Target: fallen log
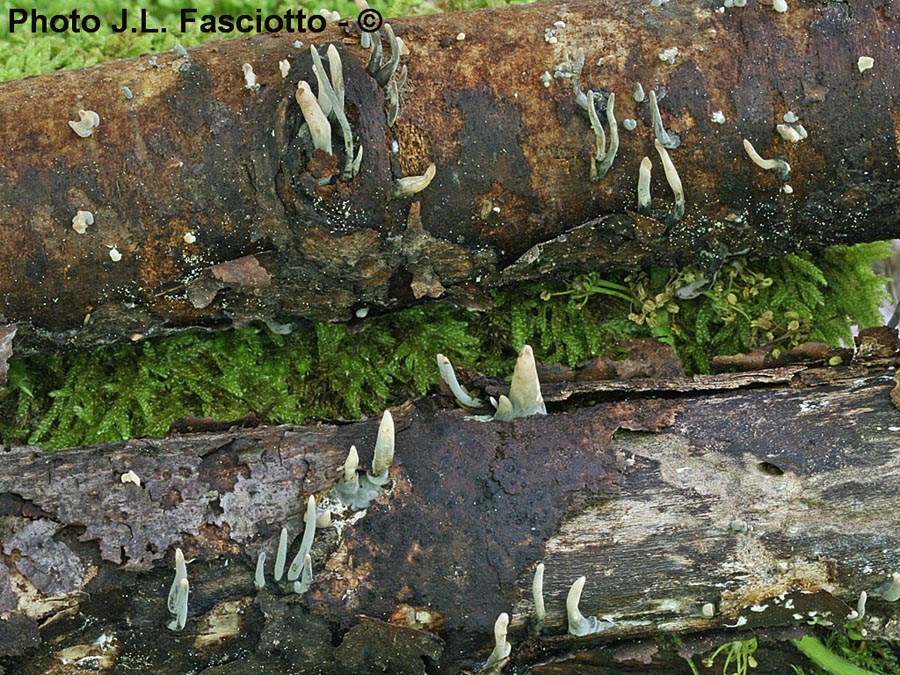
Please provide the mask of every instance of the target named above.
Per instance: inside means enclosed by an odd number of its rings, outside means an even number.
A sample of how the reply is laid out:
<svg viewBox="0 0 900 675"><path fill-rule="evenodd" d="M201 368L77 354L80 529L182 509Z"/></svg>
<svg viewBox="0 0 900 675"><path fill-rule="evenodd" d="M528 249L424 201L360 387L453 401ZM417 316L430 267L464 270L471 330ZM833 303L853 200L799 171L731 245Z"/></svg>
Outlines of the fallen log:
<svg viewBox="0 0 900 675"><path fill-rule="evenodd" d="M580 271L711 261L741 250L760 257L794 249L898 236L900 191L897 120L900 11L893 2L800 3L781 15L762 3L725 10L674 3L653 7L644 0L583 0L389 21L410 51L393 74L389 48L370 70L357 24L333 25L320 34L269 34L1 84L0 199L4 205L0 242L2 319L19 325L20 352L44 345L136 339L189 328L220 328L287 316L339 321L442 296L462 305L484 307L486 288ZM340 58L350 139L342 139L333 120L332 151L316 150L295 97L300 80L314 81L309 45L334 45ZM605 115L614 92L619 149L605 177L595 181L605 157L584 108L591 91L608 161L613 153L612 128ZM655 149L654 137L664 138L683 186L683 218ZM649 204L636 202L639 167L644 156L653 158ZM754 165L742 144L745 138L765 157L784 157L774 173ZM427 172L432 163L436 170L427 188L400 180ZM801 129L783 118L792 110L809 136L795 143ZM875 59L870 71L857 69L861 55ZM639 104L632 94L640 82L648 98ZM659 119L648 102L651 91L659 96ZM358 172L351 162L362 149Z"/></svg>
<svg viewBox="0 0 900 675"><path fill-rule="evenodd" d="M0 484L0 664L8 674L79 672L90 661L114 672L201 672L452 673L479 668L492 649L492 627L500 612L510 613L511 672L564 672L575 663L588 668L633 659L672 664L676 653L655 647L657 636L707 631L692 643L698 653L754 630L765 636L797 637L810 620L842 625L862 589L870 593L865 625L871 637L900 638L900 624L888 598L891 573L898 571L897 412L890 401L891 373L854 368L795 371L790 384L776 384L785 373L738 374L739 390L723 375L705 392L672 395L679 388L661 379L658 390L600 403L546 389L551 414L501 422L477 421L439 396L396 410L396 460L385 489L364 513L339 508L333 492L351 443L359 447L363 466L371 463L377 420L337 426L236 429L51 452L28 448L6 450ZM255 588L254 569L261 550L275 561L280 528L285 525L297 551L306 496L333 507L332 524L317 531L312 549L313 583L301 594L273 580L272 563L263 566L264 587ZM185 630L171 632L167 604L176 546L187 556L190 590ZM565 598L574 579L587 576L580 611L600 617L602 632L579 638L566 634ZM546 618L538 631L532 619L532 575L538 561L545 565Z"/></svg>

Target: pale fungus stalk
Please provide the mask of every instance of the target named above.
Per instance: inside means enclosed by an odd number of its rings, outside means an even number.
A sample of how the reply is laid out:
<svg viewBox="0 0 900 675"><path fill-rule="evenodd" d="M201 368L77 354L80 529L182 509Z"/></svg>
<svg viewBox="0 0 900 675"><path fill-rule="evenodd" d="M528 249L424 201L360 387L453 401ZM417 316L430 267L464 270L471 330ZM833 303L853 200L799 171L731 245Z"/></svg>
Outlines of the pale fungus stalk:
<svg viewBox="0 0 900 675"><path fill-rule="evenodd" d="M170 613L174 614L177 612L178 594L181 581L187 578L186 562L182 550L176 547L175 556L175 577L169 591L167 602L167 606Z"/></svg>
<svg viewBox="0 0 900 675"><path fill-rule="evenodd" d="M804 135L802 135L798 128L796 128L787 124L777 124L776 130L782 138L792 143L797 143L804 139Z"/></svg>
<svg viewBox="0 0 900 675"><path fill-rule="evenodd" d="M308 83L300 80L295 96L309 129L314 148L332 154L331 126L312 92Z"/></svg>
<svg viewBox="0 0 900 675"><path fill-rule="evenodd" d="M254 578L255 587L259 590L263 589L265 586L265 571L266 551L260 551L257 562Z"/></svg>
<svg viewBox="0 0 900 675"><path fill-rule="evenodd" d="M283 527L281 530L276 556L274 572L274 577L276 581L280 581L282 579L287 558L288 542L288 533L287 529Z"/></svg>
<svg viewBox="0 0 900 675"><path fill-rule="evenodd" d="M72 220L72 228L79 234L85 234L87 226L94 224L94 216L90 211L78 210L75 217Z"/></svg>
<svg viewBox="0 0 900 675"><path fill-rule="evenodd" d="M89 110L78 110L79 121L69 121L68 124L78 136L84 138L89 137L93 134L93 129L99 126L100 120L99 116L96 112Z"/></svg>
<svg viewBox="0 0 900 675"><path fill-rule="evenodd" d="M640 165L637 192L637 212L642 215L651 216L651 196L650 189L652 162L646 155L642 160Z"/></svg>
<svg viewBox="0 0 900 675"><path fill-rule="evenodd" d="M320 57L315 46L316 45L310 45L310 53L313 64L313 73L316 79L317 91L316 99L322 112L327 118L332 114L332 99L326 94L326 87L329 86Z"/></svg>
<svg viewBox="0 0 900 675"><path fill-rule="evenodd" d="M677 133L667 131L664 127L655 91L651 90L649 96L651 111L652 124L656 140L660 142L665 148L674 149L680 145L680 138Z"/></svg>
<svg viewBox="0 0 900 675"><path fill-rule="evenodd" d="M546 615L543 594L543 579L545 567L543 563L539 563L535 570L532 587L533 600L535 608L534 613L534 617L537 624L542 624Z"/></svg>
<svg viewBox="0 0 900 675"><path fill-rule="evenodd" d="M496 421L511 421L514 417L512 404L507 396L503 395L499 395L499 400L492 398L490 400L496 411L492 419Z"/></svg>
<svg viewBox="0 0 900 675"><path fill-rule="evenodd" d="M604 623L599 621L595 616L586 617L580 613L579 605L581 596L586 579L583 575L575 581L568 592L566 606L569 633L576 636L582 636L594 633L599 632L607 627Z"/></svg>
<svg viewBox="0 0 900 675"><path fill-rule="evenodd" d="M384 29L387 34L391 50L391 56L388 62L378 68L373 76L376 81L381 87L385 87L398 68L399 64L401 49L390 23L384 23Z"/></svg>
<svg viewBox="0 0 900 675"><path fill-rule="evenodd" d="M259 90L260 86L256 81L256 76L253 70L252 65L248 63L244 63L242 66L242 70L245 80L245 88L251 91Z"/></svg>
<svg viewBox="0 0 900 675"><path fill-rule="evenodd" d="M359 458L357 450L352 444L343 468L343 481L346 483L356 483L358 488L358 476L357 472L359 463Z"/></svg>
<svg viewBox="0 0 900 675"><path fill-rule="evenodd" d="M185 628L188 608L189 586L189 582L187 578L182 578L179 582L176 594L175 603L175 618L166 625L170 630L179 631Z"/></svg>
<svg viewBox="0 0 900 675"><path fill-rule="evenodd" d="M377 484L386 482L389 469L393 461L395 445L395 431L393 419L390 411L386 410L380 423L377 435L370 479Z"/></svg>
<svg viewBox="0 0 900 675"><path fill-rule="evenodd" d="M591 166L591 178L595 181L602 179L608 172L611 167L617 152L619 143L617 122L614 115L615 93L610 93L607 104L607 119L610 129L610 145L609 150L602 159L598 167L592 158Z"/></svg>
<svg viewBox="0 0 900 675"><path fill-rule="evenodd" d="M305 556L311 552L316 527L316 504L314 496L310 495L307 502L307 506L304 531L300 547L287 572L287 580L292 582L297 580L300 576L305 560Z"/></svg>
<svg viewBox="0 0 900 675"><path fill-rule="evenodd" d="M369 49L371 44L371 36L367 31L360 30L360 46L364 49ZM355 0L356 7L358 13L368 10L369 6L367 0Z"/></svg>
<svg viewBox="0 0 900 675"><path fill-rule="evenodd" d="M593 168L593 160L602 161L606 156L606 135L596 109L596 95L594 91L589 91L587 95L588 107L588 115L590 124L595 136L595 152L592 161Z"/></svg>
<svg viewBox="0 0 900 675"><path fill-rule="evenodd" d="M774 10L780 13L784 13L788 11L788 6L786 0L773 0L772 5Z"/></svg>
<svg viewBox="0 0 900 675"><path fill-rule="evenodd" d="M395 81L389 84L387 89L389 106L388 105L387 121L387 125L389 128L394 126L399 113L399 92L396 80Z"/></svg>
<svg viewBox="0 0 900 675"><path fill-rule="evenodd" d="M667 151L659 141L655 141L655 147L661 159L667 181L674 194L674 207L667 217L667 224L672 224L681 220L685 211L685 198L681 181L678 175L674 165Z"/></svg>
<svg viewBox="0 0 900 675"><path fill-rule="evenodd" d="M867 56L860 56L857 62L857 66L860 73L862 73L874 66L874 58Z"/></svg>
<svg viewBox="0 0 900 675"><path fill-rule="evenodd" d="M354 176L353 169L354 159L352 132L343 107L342 98L338 96L333 85L326 76L323 64L317 51L313 45L310 49L313 65L313 70L320 84L320 93L325 92L325 98L330 102L330 114L338 122L344 142L345 156L345 165L341 176L346 180L350 180ZM342 67L339 54L335 48L329 66L332 70L336 68L339 73ZM341 75L340 80L340 87L343 92L343 79ZM328 54L332 54L330 48Z"/></svg>
<svg viewBox="0 0 900 675"><path fill-rule="evenodd" d="M546 408L541 393L533 351L529 345L524 345L520 351L514 370L510 387L509 397L514 417L523 417L536 414L547 415Z"/></svg>
<svg viewBox="0 0 900 675"><path fill-rule="evenodd" d="M434 163L430 163L424 174L417 176L410 176L401 178L394 181L393 188L393 197L398 198L407 197L422 191L427 187L436 175L436 167Z"/></svg>
<svg viewBox="0 0 900 675"><path fill-rule="evenodd" d="M790 166L786 161L779 159L763 159L757 152L749 140L743 138L743 146L747 154L754 164L765 170L773 170L781 180L788 180L791 170Z"/></svg>
<svg viewBox="0 0 900 675"><path fill-rule="evenodd" d="M511 652L511 644L506 640L508 631L509 617L506 612L500 614L495 623L494 627L495 645L485 664L484 669L495 668L508 658Z"/></svg>
<svg viewBox="0 0 900 675"><path fill-rule="evenodd" d="M366 66L366 71L374 77L375 74L382 65L383 52L383 48L380 29L371 34L370 56Z"/></svg>
<svg viewBox="0 0 900 675"><path fill-rule="evenodd" d="M575 60L572 72L572 83L573 93L575 97L576 104L585 111L589 111L589 103L586 95L581 88L581 78L585 61L584 49L580 48L576 51Z"/></svg>
<svg viewBox="0 0 900 675"><path fill-rule="evenodd" d="M636 82L632 96L634 101L639 103L645 101L645 92L641 84Z"/></svg>
<svg viewBox="0 0 900 675"><path fill-rule="evenodd" d="M465 407L476 408L482 406L482 401L472 397L466 389L460 385L457 379L452 365L449 359L441 354L437 354L437 362L441 379L448 387L458 403Z"/></svg>
<svg viewBox="0 0 900 675"><path fill-rule="evenodd" d="M293 591L298 594L302 594L309 590L311 585L313 576L312 569L312 560L310 554L305 554L302 568L302 572L299 581L293 581Z"/></svg>
<svg viewBox="0 0 900 675"><path fill-rule="evenodd" d="M331 80L331 84L342 110L345 104L345 88L342 63L339 52L333 43L328 46L326 53L329 64L329 72Z"/></svg>
<svg viewBox="0 0 900 675"><path fill-rule="evenodd" d="M408 69L405 64L401 69L397 81L396 79L398 92L403 90L406 84L408 76Z"/></svg>

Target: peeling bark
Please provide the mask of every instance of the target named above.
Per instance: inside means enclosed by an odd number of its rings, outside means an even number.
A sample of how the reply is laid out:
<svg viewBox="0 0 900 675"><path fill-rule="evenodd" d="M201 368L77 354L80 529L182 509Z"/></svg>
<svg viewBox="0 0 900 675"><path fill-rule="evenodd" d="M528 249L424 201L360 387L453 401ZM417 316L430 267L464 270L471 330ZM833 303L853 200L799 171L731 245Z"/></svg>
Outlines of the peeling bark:
<svg viewBox="0 0 900 675"><path fill-rule="evenodd" d="M16 324L25 350L50 343L93 343L150 336L187 328L240 326L257 319L309 318L344 321L366 307L377 313L438 296L469 306L485 306L485 289L513 282L581 271L697 261L703 251L768 255L793 249L898 236L900 70L900 10L891 2L800 3L782 15L759 3L718 14L714 3L649 5L645 0L576 1L390 21L411 51L396 125L386 126L387 94L367 72L355 25L331 27L312 42L336 44L342 58L348 114L356 145L364 148L362 171L350 181L315 182L344 165L342 142L335 143L337 158L308 157L297 135L303 120L293 97L300 79L312 80L310 50L294 48L295 34L267 35L206 45L182 55L168 53L0 84L0 116L9 121L0 131L0 198L5 206L0 239L2 322ZM565 77L543 86L541 75L558 71L580 47L586 55L582 86L617 95L616 119L636 119L635 131L620 131L620 149L611 170L599 183L589 180L594 137ZM664 125L682 138L672 157L686 191L687 211L682 221L666 226L672 198L654 151L649 106L630 97L636 81L659 92ZM792 194L782 193L783 181L750 163L741 146L746 137L765 157L783 156L790 162ZM643 156L654 158L652 217L635 214L638 165ZM432 161L438 168L432 184L412 198L391 198L394 180L423 172ZM797 113L811 136L796 145L780 139L774 129L788 109ZM83 109L98 112L101 122L89 138L79 138L68 124ZM95 221L80 235L70 226L78 210L90 211ZM241 66L252 64L261 88L247 89ZM874 57L876 67L861 74L855 67L860 54ZM659 52L677 46L674 65L660 61ZM286 80L278 72L282 58L292 65ZM717 109L725 115L724 125L710 121Z"/></svg>
<svg viewBox="0 0 900 675"><path fill-rule="evenodd" d="M607 392L570 394L564 383L544 387L551 413L505 423L476 421L438 397L395 410L397 449L389 487L361 517L334 514L335 526L319 530L312 548L315 578L306 594L284 593L267 566L267 587L254 589L254 568L260 550L273 561L280 528L286 526L297 550L306 495L325 496L338 480L350 444L359 447L363 467L370 463L378 420L339 426L257 428L184 435L46 453L30 448L6 450L0 484L0 652L7 674L80 673L78 659L101 659L110 672L203 672L452 673L479 668L492 648L492 625L500 612L510 612L513 655L505 672L555 673L582 662L584 671L634 659L672 665L679 656L653 642L658 635L707 631L693 646L743 637L731 624L793 637L813 610L840 626L861 589L870 592L867 618L870 635L900 638L896 611L873 592L898 568L897 413L889 397L894 381L889 371L855 368L795 371L790 383L777 381L788 373L726 376L704 383L708 391L672 395L679 389L664 379L625 400L590 403ZM186 552L190 590L188 627L176 634L168 630L166 602L176 545ZM565 634L564 598L573 580L588 576L580 610L615 622L605 633L578 639ZM544 562L547 615L542 635L528 637L532 573L537 561ZM130 468L141 478L141 486L119 480ZM716 607L713 617L703 615L706 602Z"/></svg>

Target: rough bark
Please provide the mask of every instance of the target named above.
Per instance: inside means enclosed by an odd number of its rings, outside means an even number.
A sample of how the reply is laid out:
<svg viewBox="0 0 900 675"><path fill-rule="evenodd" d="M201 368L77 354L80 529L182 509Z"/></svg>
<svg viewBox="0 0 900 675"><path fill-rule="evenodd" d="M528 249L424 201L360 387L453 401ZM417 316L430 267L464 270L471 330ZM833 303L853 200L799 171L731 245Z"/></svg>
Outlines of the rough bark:
<svg viewBox="0 0 900 675"><path fill-rule="evenodd" d="M221 42L190 50L186 58L169 53L0 84L0 155L0 200L4 205L0 243L0 291L5 322L21 324L18 340L25 349L45 343L94 342L149 336L189 327L223 327L260 319L299 317L344 321L360 310L382 311L440 295L467 306L485 306L485 288L588 269L633 268L647 263L670 264L744 250L759 257L795 248L886 238L900 234L900 163L898 159L900 70L900 11L893 2L794 3L783 16L762 3L717 13L714 3L667 3L655 9L644 0L578 0L441 16L390 20L410 49L398 121L387 127L385 92L364 69L367 60L353 23L317 35L279 34ZM317 187L314 178L328 172L332 159L310 159L296 136L303 120L293 97L299 79L312 80L309 50L292 46L297 37L322 46L334 42L342 55L348 113L356 143L364 148L362 170L354 179ZM621 143L611 171L599 183L589 180L594 137L565 77L543 86L542 73L555 73L579 47L587 54L582 83L606 96L614 91ZM649 106L631 97L636 82L660 92L664 124L682 138L672 156L685 188L688 209L680 223L664 224L672 202L652 141ZM783 156L790 162L792 194L782 193L783 181L750 163L740 143L749 138L763 156ZM653 158L654 217L636 215L637 167L643 155ZM391 198L393 180L422 172L433 161L438 171L430 186L411 198ZM789 109L797 113L811 136L796 145L783 140L773 130ZM91 138L79 138L68 126L80 109L95 110L102 121ZM81 235L70 227L77 210L91 211L96 221ZM261 88L248 91L240 66L251 63ZM875 68L861 74L855 65L861 55L874 57ZM673 66L659 60L662 49L680 49ZM292 64L286 80L278 72L281 58ZM634 132L620 126L626 117L638 120ZM336 137L337 166L343 166L343 146ZM724 113L724 125L710 121L717 109ZM108 255L113 244L122 257L117 263Z"/></svg>
<svg viewBox="0 0 900 675"><path fill-rule="evenodd" d="M476 421L438 397L396 411L397 451L389 489L358 519L334 516L340 528L319 529L313 548L315 580L304 596L279 591L269 562L266 588L257 592L252 581L258 552L266 549L272 562L280 528L286 524L297 550L306 495L324 496L336 482L350 444L359 447L364 467L370 458L378 421L307 428L277 427L167 437L47 453L30 448L6 451L0 482L0 648L7 673L80 673L86 656L113 672L198 672L454 673L483 664L491 648L493 621L509 611L514 652L506 672L629 672L627 661L648 659L677 673L675 652L653 641L662 634L716 631L692 643L696 651L747 634L726 626L769 630L770 637L796 636L813 610L840 626L861 589L869 591L869 634L900 638L896 611L872 592L899 566L897 412L889 399L894 380L886 370L802 370L780 385L790 372L764 373L735 390L728 374L706 382L709 392L675 395L672 381L658 381L659 392L599 403L568 397L563 385L544 387L551 414L504 423ZM191 589L188 624L180 634L168 631L166 602L175 545L185 550ZM606 632L582 639L565 635L564 599L572 581L583 574L588 578L580 609L616 622ZM537 561L544 562L547 617L542 636L528 637L532 572ZM119 480L130 468L141 478L141 486ZM706 602L715 605L715 616L702 615ZM618 659L620 671L601 670Z"/></svg>

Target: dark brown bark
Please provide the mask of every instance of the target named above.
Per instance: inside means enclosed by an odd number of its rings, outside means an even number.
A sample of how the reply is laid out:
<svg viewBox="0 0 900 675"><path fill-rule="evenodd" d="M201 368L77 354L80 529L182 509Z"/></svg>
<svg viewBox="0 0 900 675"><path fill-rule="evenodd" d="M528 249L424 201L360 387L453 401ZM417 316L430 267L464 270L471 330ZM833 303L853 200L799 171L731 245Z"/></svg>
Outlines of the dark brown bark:
<svg viewBox="0 0 900 675"><path fill-rule="evenodd" d="M789 386L762 372L754 387L727 391L730 375L706 383L713 391L597 403L563 398L560 386L545 386L551 414L504 423L479 423L438 397L397 411L397 451L389 488L361 519L318 531L313 549L316 578L304 596L274 591L269 562L267 589L255 591L252 572L260 549L273 554L282 523L298 540L305 496L327 494L352 443L369 462L377 421L338 426L264 428L143 440L49 453L26 448L6 452L0 482L0 629L6 658L7 673L76 673L73 654L103 656L112 672L344 672L456 672L477 667L490 653L493 620L509 611L514 654L506 672L567 672L561 668L615 661L618 640L652 640L661 635L721 630L719 641L747 636L726 624L796 635L796 615L817 611L840 626L861 589L869 592L870 635L900 638L894 609L872 593L897 566L897 412L890 402L891 374L849 370L799 371ZM575 577L587 577L581 611L611 618L616 625L601 635L580 639L565 635L564 598ZM185 550L191 587L188 626L178 634L165 629L174 546ZM539 560L545 564L546 623L542 637L527 637L532 571ZM141 476L141 487L119 481L129 468ZM103 634L115 641L105 649L90 645ZM656 662L673 664L673 651L661 650ZM569 657L569 666L537 667ZM703 617L705 603L714 603L715 616ZM659 391L676 391L671 382L658 382Z"/></svg>
<svg viewBox="0 0 900 675"><path fill-rule="evenodd" d="M85 343L154 335L189 327L225 327L257 319L295 317L343 321L365 307L375 313L436 296L481 307L487 287L576 271L695 261L703 250L769 255L794 248L886 238L900 234L900 165L898 161L900 18L892 2L794 3L784 16L761 3L717 13L713 3L648 5L646 0L578 0L459 14L391 20L411 51L398 122L387 128L385 93L364 70L366 58L353 27L331 27L313 42L335 42L342 53L350 123L364 150L363 169L354 180L316 188L311 175L330 163L312 167L296 137L302 118L293 97L299 78L312 79L309 50L292 46L297 34L269 35L206 45L181 58L169 53L0 84L0 155L0 199L4 206L0 282L5 322L18 324L23 349L45 341ZM595 184L588 175L593 136L565 78L544 87L540 78L581 47L587 55L582 85L616 95L621 144L610 174ZM665 125L681 135L681 146L671 152L686 190L685 218L669 228L662 224L672 200L652 144L649 108L630 97L636 81L667 94L661 103ZM793 195L781 193L782 181L751 164L741 147L747 137L764 156L783 155L791 163ZM645 154L653 159L654 218L634 214L638 163ZM392 180L422 172L433 161L438 168L433 183L413 198L391 199ZM811 137L797 145L784 142L773 129L789 109L799 114ZM98 112L102 123L91 138L79 139L67 125L81 108ZM70 222L80 208L96 217L83 236L73 231ZM252 63L262 88L246 90L241 64ZM860 75L855 66L860 55L873 56L876 67ZM673 66L658 59L663 48L681 50ZM282 81L277 63L288 58L291 73ZM639 121L635 131L620 127L626 116ZM724 112L724 125L709 121L715 110ZM409 214L414 198L421 206L420 219ZM117 263L108 256L112 244L123 256Z"/></svg>

